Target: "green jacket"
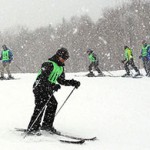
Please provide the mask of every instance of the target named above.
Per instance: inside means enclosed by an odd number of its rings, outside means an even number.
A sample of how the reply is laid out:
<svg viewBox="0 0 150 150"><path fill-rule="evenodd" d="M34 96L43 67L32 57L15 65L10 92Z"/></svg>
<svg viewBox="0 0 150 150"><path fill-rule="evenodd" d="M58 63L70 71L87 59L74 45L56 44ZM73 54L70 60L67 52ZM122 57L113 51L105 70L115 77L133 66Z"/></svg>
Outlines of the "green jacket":
<svg viewBox="0 0 150 150"><path fill-rule="evenodd" d="M147 56L148 52L148 48L150 45L147 44L146 46L142 46L142 48L141 53L142 57Z"/></svg>
<svg viewBox="0 0 150 150"><path fill-rule="evenodd" d="M53 64L53 69L50 74L48 78L48 81L51 83L55 83L56 84L58 77L62 74L63 70L63 67L62 66L58 66L58 64L53 61L47 61ZM38 77L41 73L41 69L38 74Z"/></svg>
<svg viewBox="0 0 150 150"><path fill-rule="evenodd" d="M91 62L95 62L96 61L96 57L94 53L90 53L88 56L88 57L90 61Z"/></svg>
<svg viewBox="0 0 150 150"><path fill-rule="evenodd" d="M130 48L126 48L125 51L124 56L125 54L125 60L129 61L129 60L133 58L132 50Z"/></svg>

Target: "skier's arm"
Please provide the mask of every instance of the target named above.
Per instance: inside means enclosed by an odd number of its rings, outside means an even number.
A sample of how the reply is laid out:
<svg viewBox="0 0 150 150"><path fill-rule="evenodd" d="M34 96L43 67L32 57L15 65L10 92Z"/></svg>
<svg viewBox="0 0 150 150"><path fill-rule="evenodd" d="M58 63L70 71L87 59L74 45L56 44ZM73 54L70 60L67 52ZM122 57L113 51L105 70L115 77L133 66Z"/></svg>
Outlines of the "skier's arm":
<svg viewBox="0 0 150 150"><path fill-rule="evenodd" d="M2 60L2 51L0 55L0 60Z"/></svg>
<svg viewBox="0 0 150 150"><path fill-rule="evenodd" d="M48 78L50 74L53 69L53 64L48 62L46 62L42 64L41 69L41 73L38 77L38 81L39 79L41 83L51 83L49 82L48 82Z"/></svg>
<svg viewBox="0 0 150 150"><path fill-rule="evenodd" d="M147 51L148 52L150 52L150 46L148 46Z"/></svg>
<svg viewBox="0 0 150 150"><path fill-rule="evenodd" d="M65 75L64 70L63 72L59 78L57 79L59 80L57 80L59 84L67 86L70 86L70 80L66 80L65 78Z"/></svg>
<svg viewBox="0 0 150 150"><path fill-rule="evenodd" d="M80 82L73 79L69 80L67 80L65 79L65 75L64 71L60 77L59 77L57 81L58 81L59 84L67 86L75 86L77 89L80 85Z"/></svg>
<svg viewBox="0 0 150 150"><path fill-rule="evenodd" d="M9 55L10 63L13 59L13 55L11 51L9 49Z"/></svg>
<svg viewBox="0 0 150 150"><path fill-rule="evenodd" d="M94 52L93 54L93 58L96 60L94 61L98 61L97 56Z"/></svg>

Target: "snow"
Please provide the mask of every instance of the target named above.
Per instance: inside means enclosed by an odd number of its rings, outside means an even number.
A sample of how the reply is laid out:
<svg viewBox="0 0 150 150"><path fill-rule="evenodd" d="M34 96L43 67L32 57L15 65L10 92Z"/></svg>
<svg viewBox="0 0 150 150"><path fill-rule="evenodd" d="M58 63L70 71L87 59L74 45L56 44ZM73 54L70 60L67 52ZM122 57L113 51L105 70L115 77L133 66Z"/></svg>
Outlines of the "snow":
<svg viewBox="0 0 150 150"><path fill-rule="evenodd" d="M93 142L89 141L82 145L65 144L58 141L55 136L50 136L28 137L24 138L20 135L21 133L15 131L14 128L26 128L28 124L34 108L34 96L32 92L32 86L37 74L13 74L19 80L14 80L0 81L1 100L0 101L0 116L1 120L0 127L0 150L34 150L32 149L40 150L85 150L150 150L150 101L149 96L150 78L143 76L145 77L139 79L115 77L99 77L95 78L81 77L76 77L74 72L66 75L67 80L73 78L81 82L81 86L75 90L56 117L54 124L55 128L63 132L78 136L89 137L97 136L98 140ZM59 104L58 107L59 108L72 90L74 87L66 87L62 86L60 91L55 94ZM110 72L115 75L120 75L124 73L123 71ZM109 72L103 72L107 74ZM83 72L78 74L84 74Z"/></svg>

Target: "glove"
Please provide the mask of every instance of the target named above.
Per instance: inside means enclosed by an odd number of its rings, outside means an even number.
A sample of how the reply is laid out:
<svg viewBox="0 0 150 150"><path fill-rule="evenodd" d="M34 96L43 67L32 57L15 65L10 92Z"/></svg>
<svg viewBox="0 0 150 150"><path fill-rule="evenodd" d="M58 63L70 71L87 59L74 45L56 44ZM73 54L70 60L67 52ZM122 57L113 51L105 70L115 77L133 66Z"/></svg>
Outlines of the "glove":
<svg viewBox="0 0 150 150"><path fill-rule="evenodd" d="M70 81L70 82L72 86L75 86L73 87L78 88L80 86L80 82L73 79Z"/></svg>
<svg viewBox="0 0 150 150"><path fill-rule="evenodd" d="M126 60L121 60L122 63L126 62L124 61Z"/></svg>
<svg viewBox="0 0 150 150"><path fill-rule="evenodd" d="M58 84L54 84L52 87L52 89L55 91L57 91L62 87Z"/></svg>
<svg viewBox="0 0 150 150"><path fill-rule="evenodd" d="M143 57L140 55L139 58L140 59Z"/></svg>

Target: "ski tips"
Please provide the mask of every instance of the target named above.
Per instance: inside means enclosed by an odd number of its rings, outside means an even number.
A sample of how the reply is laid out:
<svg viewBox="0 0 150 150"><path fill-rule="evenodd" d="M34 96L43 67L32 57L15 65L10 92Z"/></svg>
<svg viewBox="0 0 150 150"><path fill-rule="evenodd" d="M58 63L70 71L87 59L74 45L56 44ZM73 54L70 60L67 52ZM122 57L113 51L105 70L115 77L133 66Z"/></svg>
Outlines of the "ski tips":
<svg viewBox="0 0 150 150"><path fill-rule="evenodd" d="M63 143L76 144L81 144L85 143L85 140L80 140L74 141L62 140L58 140Z"/></svg>

